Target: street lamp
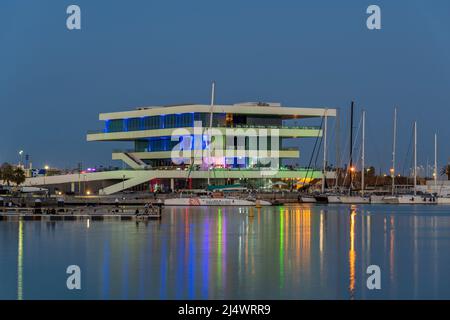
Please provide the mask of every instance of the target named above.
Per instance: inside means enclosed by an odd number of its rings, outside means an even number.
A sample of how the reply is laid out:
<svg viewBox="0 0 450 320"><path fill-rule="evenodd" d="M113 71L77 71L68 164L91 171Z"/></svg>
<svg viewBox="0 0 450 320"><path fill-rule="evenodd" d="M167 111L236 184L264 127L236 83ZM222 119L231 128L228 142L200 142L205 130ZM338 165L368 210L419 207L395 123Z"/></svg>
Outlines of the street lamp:
<svg viewBox="0 0 450 320"><path fill-rule="evenodd" d="M18 152L19 156L19 167L22 167L23 159L23 155L24 151L22 150L21 150Z"/></svg>
<svg viewBox="0 0 450 320"><path fill-rule="evenodd" d="M49 170L49 166L47 165L45 165L44 168L45 170L44 177L43 181L44 179L44 185L46 185L46 182L47 170Z"/></svg>
<svg viewBox="0 0 450 320"><path fill-rule="evenodd" d="M125 179L126 177L127 176L123 175L122 180L122 198L125 199L124 193L125 189Z"/></svg>

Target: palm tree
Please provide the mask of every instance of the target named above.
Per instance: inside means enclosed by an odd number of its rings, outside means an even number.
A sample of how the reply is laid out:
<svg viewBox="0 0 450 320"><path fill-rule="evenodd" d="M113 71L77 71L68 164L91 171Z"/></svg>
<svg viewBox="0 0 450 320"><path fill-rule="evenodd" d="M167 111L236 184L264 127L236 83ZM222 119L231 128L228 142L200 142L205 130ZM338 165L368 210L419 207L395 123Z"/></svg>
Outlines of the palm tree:
<svg viewBox="0 0 450 320"><path fill-rule="evenodd" d="M12 181L13 182L17 185L15 186L19 186L26 181L26 177L25 173L23 169L19 167L16 167L13 172Z"/></svg>
<svg viewBox="0 0 450 320"><path fill-rule="evenodd" d="M9 186L10 186L10 183L13 182L14 176L14 168L9 163L5 163L1 165L0 170L0 180L1 180Z"/></svg>
<svg viewBox="0 0 450 320"><path fill-rule="evenodd" d="M26 176L24 170L18 167L13 168L15 167L7 163L5 163L1 165L0 170L0 181L4 181L2 182L5 183L9 186L10 186L11 182L18 186L25 182L26 178Z"/></svg>
<svg viewBox="0 0 450 320"><path fill-rule="evenodd" d="M450 164L447 164L446 166L441 169L441 175L447 175L448 180L450 180Z"/></svg>

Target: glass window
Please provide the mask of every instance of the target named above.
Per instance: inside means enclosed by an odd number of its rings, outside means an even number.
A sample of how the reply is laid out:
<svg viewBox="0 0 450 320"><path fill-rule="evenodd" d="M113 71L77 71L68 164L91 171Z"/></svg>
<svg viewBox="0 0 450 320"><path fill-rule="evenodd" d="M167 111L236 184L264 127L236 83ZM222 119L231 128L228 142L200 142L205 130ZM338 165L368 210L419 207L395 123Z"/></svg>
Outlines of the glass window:
<svg viewBox="0 0 450 320"><path fill-rule="evenodd" d="M140 118L131 118L127 120L127 127L128 131L136 131L141 130L141 122Z"/></svg>
<svg viewBox="0 0 450 320"><path fill-rule="evenodd" d="M107 132L118 132L125 131L124 128L124 123L123 119L113 119L115 120L111 120L107 121Z"/></svg>

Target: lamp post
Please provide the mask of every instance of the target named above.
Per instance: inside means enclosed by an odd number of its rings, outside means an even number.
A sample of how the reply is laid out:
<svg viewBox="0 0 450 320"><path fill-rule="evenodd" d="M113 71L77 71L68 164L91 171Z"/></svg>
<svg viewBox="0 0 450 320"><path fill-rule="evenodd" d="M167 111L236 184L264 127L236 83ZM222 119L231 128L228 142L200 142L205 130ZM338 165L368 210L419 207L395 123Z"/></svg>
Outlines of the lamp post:
<svg viewBox="0 0 450 320"><path fill-rule="evenodd" d="M44 177L43 181L44 179L44 185L46 185L46 181L47 171L49 168L48 164L47 166L46 164L44 167L45 170Z"/></svg>
<svg viewBox="0 0 450 320"><path fill-rule="evenodd" d="M19 167L22 167L23 159L23 155L24 151L22 150L21 150L18 152L19 156Z"/></svg>
<svg viewBox="0 0 450 320"><path fill-rule="evenodd" d="M124 190L125 192L125 177L127 176L123 175L122 178L122 199L125 199Z"/></svg>

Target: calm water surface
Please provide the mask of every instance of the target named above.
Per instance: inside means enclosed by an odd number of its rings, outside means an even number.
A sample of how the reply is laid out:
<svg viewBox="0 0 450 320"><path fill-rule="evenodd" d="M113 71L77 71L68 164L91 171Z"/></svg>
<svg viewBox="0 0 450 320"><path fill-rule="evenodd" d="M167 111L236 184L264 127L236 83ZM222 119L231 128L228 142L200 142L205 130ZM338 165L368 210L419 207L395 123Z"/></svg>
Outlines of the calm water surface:
<svg viewBox="0 0 450 320"><path fill-rule="evenodd" d="M279 207L267 207L260 210L245 208L166 208L162 221L134 222L61 221L55 222L14 222L0 221L0 299L274 299L450 299L450 207L440 206L335 205L321 206L298 205ZM366 287L366 267L373 264L380 266L382 274L382 290L369 291ZM66 286L66 267L77 264L81 269L81 290L69 291ZM249 210L253 210L254 216L249 217Z"/></svg>

